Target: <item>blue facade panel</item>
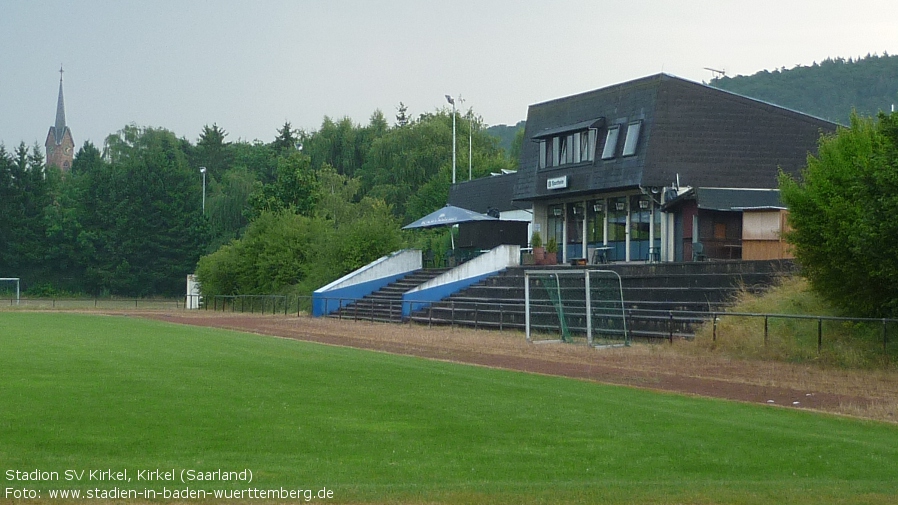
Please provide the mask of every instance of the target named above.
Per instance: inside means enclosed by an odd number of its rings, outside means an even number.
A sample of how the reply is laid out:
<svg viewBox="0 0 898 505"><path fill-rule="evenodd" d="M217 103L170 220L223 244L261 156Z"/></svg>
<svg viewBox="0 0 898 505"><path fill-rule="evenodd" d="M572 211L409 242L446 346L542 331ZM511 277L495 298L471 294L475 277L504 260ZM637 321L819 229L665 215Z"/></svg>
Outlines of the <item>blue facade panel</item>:
<svg viewBox="0 0 898 505"><path fill-rule="evenodd" d="M312 315L315 317L325 316L377 290L406 276L409 272L399 274L395 275L373 280L341 288L334 289L323 293L313 293L312 304Z"/></svg>
<svg viewBox="0 0 898 505"><path fill-rule="evenodd" d="M403 319L409 317L412 312L428 307L431 303L439 301L482 280L490 277L496 274L496 272L488 273L448 283L403 295L402 312Z"/></svg>

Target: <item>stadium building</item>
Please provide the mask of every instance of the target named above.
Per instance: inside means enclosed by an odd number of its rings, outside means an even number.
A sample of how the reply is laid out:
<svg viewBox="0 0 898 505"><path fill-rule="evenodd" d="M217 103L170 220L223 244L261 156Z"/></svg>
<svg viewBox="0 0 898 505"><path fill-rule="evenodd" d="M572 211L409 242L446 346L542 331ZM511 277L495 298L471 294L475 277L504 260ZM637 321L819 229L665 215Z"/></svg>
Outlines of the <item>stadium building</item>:
<svg viewBox="0 0 898 505"><path fill-rule="evenodd" d="M502 181L511 187L495 191L495 181L473 181L456 185L450 193L450 204L475 210L484 207L532 210L532 231L540 231L544 241L554 238L559 245L559 262L584 257L590 262L600 257L612 261L687 261L706 258L743 259L744 237L770 242L752 250L747 259L769 259L786 257L781 240L784 211L775 190L779 171L797 175L806 164L808 153L815 153L820 134L834 132L838 125L805 114L670 75L661 74L529 106L519 169L515 176ZM748 210L752 216L747 222L743 218Z"/></svg>

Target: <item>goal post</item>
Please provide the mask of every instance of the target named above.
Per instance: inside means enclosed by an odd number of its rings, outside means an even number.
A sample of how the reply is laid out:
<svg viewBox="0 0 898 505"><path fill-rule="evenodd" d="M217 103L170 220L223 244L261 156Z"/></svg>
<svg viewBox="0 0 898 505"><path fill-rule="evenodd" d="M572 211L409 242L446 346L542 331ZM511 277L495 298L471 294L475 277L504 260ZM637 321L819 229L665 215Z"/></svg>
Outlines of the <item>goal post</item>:
<svg viewBox="0 0 898 505"><path fill-rule="evenodd" d="M542 270L524 270L525 294L525 327L528 342L542 343L551 342L584 342L591 346L630 345L630 339L626 321L621 279L617 271L581 269L573 270Z"/></svg>
<svg viewBox="0 0 898 505"><path fill-rule="evenodd" d="M20 301L20 278L13 278L10 277L6 278L0 278L0 282L15 282L16 288L16 305L19 305Z"/></svg>

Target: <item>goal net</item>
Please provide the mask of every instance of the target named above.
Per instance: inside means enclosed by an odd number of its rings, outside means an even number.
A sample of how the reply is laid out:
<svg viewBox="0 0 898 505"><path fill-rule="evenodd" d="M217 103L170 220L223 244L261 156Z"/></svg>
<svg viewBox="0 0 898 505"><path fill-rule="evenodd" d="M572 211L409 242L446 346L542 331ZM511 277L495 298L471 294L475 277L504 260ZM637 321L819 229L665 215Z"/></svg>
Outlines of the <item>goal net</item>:
<svg viewBox="0 0 898 505"><path fill-rule="evenodd" d="M3 287L11 287L11 285L6 285L6 282L15 283L15 301L18 306L20 299L20 278L3 277L5 278L0 278L0 292L4 291Z"/></svg>
<svg viewBox="0 0 898 505"><path fill-rule="evenodd" d="M594 346L629 345L630 341L626 323L623 299L621 278L616 272L607 270L525 270L525 316L526 334L528 342L581 342Z"/></svg>

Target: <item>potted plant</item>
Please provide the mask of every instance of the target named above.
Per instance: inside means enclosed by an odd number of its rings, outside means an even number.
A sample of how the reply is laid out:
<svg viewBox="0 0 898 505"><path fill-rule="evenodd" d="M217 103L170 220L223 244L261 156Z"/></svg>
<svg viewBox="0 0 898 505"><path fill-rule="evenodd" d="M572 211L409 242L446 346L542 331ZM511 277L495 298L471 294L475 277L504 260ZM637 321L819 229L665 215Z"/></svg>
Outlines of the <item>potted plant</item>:
<svg viewBox="0 0 898 505"><path fill-rule="evenodd" d="M545 250L545 264L553 265L557 264L557 256L558 248L557 243L554 237L548 240Z"/></svg>
<svg viewBox="0 0 898 505"><path fill-rule="evenodd" d="M545 257L546 250L543 246L542 238L539 232L535 231L532 235L531 240L531 245L533 257L536 264L543 264Z"/></svg>

